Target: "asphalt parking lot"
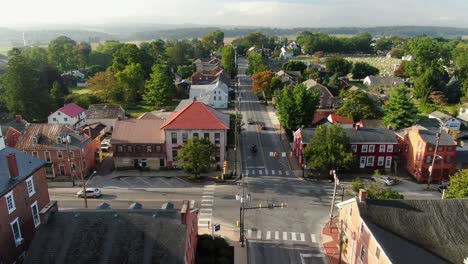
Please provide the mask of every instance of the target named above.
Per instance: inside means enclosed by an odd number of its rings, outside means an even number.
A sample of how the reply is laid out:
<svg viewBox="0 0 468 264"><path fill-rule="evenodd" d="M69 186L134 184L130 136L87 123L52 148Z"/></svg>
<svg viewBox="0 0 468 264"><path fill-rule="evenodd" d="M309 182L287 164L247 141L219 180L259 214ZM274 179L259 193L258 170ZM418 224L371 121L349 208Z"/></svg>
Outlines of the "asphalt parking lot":
<svg viewBox="0 0 468 264"><path fill-rule="evenodd" d="M101 176L96 176L87 182L87 186L91 186L101 188L121 188L130 189L153 188L186 188L193 187L193 185L180 179L176 177L151 177L145 176L141 177L135 176L123 176L112 178Z"/></svg>

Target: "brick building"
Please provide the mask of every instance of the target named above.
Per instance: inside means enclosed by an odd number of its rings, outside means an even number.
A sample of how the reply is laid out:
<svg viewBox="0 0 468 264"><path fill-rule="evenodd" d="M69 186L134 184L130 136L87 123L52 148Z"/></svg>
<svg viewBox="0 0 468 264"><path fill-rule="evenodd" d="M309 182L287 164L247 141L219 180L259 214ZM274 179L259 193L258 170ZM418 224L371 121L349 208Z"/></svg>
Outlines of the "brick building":
<svg viewBox="0 0 468 264"><path fill-rule="evenodd" d="M21 261L24 257L25 252L28 248L40 223L39 213L46 205L49 201L49 194L44 170L45 162L24 153L13 148L6 146L0 133L0 263L13 263Z"/></svg>
<svg viewBox="0 0 468 264"><path fill-rule="evenodd" d="M419 181L427 181L429 174L429 169L432 164L432 160L434 157L435 148L437 141L438 131L429 130L419 126L413 126L413 127L403 130L397 133L401 151L400 154L405 167L408 172ZM433 181L439 182L443 179L448 179L449 175L453 174L456 170L456 143L451 136L444 131L441 132L439 142L436 159L434 163L434 170L432 176Z"/></svg>

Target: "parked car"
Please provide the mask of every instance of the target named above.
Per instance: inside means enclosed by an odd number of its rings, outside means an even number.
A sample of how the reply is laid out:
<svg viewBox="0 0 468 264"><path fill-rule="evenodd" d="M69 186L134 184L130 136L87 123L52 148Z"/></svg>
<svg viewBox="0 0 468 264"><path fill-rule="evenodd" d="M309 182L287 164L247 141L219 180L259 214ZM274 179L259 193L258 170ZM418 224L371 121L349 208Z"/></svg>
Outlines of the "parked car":
<svg viewBox="0 0 468 264"><path fill-rule="evenodd" d="M254 124L254 122L252 118L249 118L248 120L248 124Z"/></svg>
<svg viewBox="0 0 468 264"><path fill-rule="evenodd" d="M372 176L371 180L374 182L380 181L379 182L387 186L390 186L395 184L395 181L389 177L385 175L383 175L376 177L377 176Z"/></svg>
<svg viewBox="0 0 468 264"><path fill-rule="evenodd" d="M107 152L111 149L110 139L104 139L101 143L101 150Z"/></svg>
<svg viewBox="0 0 468 264"><path fill-rule="evenodd" d="M86 197L89 198L97 198L101 196L102 194L100 189L98 188L86 188ZM79 190L76 194L77 197L80 198L84 198L83 190Z"/></svg>

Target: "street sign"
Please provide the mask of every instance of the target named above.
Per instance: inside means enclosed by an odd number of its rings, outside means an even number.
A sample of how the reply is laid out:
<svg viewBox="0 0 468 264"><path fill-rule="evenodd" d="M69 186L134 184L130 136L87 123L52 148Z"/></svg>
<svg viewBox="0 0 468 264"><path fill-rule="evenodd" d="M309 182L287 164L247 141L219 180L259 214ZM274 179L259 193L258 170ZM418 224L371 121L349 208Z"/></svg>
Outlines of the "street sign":
<svg viewBox="0 0 468 264"><path fill-rule="evenodd" d="M214 226L215 232L219 231L220 229L220 224L215 224Z"/></svg>

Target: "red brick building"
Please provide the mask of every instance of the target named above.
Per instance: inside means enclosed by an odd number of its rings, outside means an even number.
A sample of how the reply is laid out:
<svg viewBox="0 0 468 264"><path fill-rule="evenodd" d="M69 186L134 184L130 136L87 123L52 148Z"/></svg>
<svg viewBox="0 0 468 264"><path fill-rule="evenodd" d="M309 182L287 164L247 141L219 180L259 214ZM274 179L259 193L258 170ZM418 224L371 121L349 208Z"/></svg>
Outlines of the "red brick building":
<svg viewBox="0 0 468 264"><path fill-rule="evenodd" d="M39 214L42 209L49 203L49 194L44 170L45 162L5 145L2 137L0 133L0 263L12 263L21 261L33 238L37 228L41 222Z"/></svg>
<svg viewBox="0 0 468 264"><path fill-rule="evenodd" d="M432 180L437 182L447 178L456 171L456 143L451 136L444 131L440 135L439 145L435 153L435 148L437 141L438 131L429 130L419 126L414 126L412 127L401 131L397 133L401 151L400 153L405 167L408 172L419 181L427 181L429 174L429 169L432 164L432 160L435 154L437 155L434 164L434 170L432 176Z"/></svg>
<svg viewBox="0 0 468 264"><path fill-rule="evenodd" d="M81 177L81 173L85 175L96 166L96 162L100 160L100 145L101 141L99 132L92 130L89 126L86 130L75 131L63 124L30 124L25 130L15 148L44 161L50 165L46 167L46 174L48 178L53 178L60 176L74 177L76 179Z"/></svg>
<svg viewBox="0 0 468 264"><path fill-rule="evenodd" d="M6 145L10 147L15 147L16 144L19 138L25 129L29 124L26 120L23 119L21 115L16 115L15 119L11 120L6 120L4 123L3 121L0 125L2 135L3 134Z"/></svg>

